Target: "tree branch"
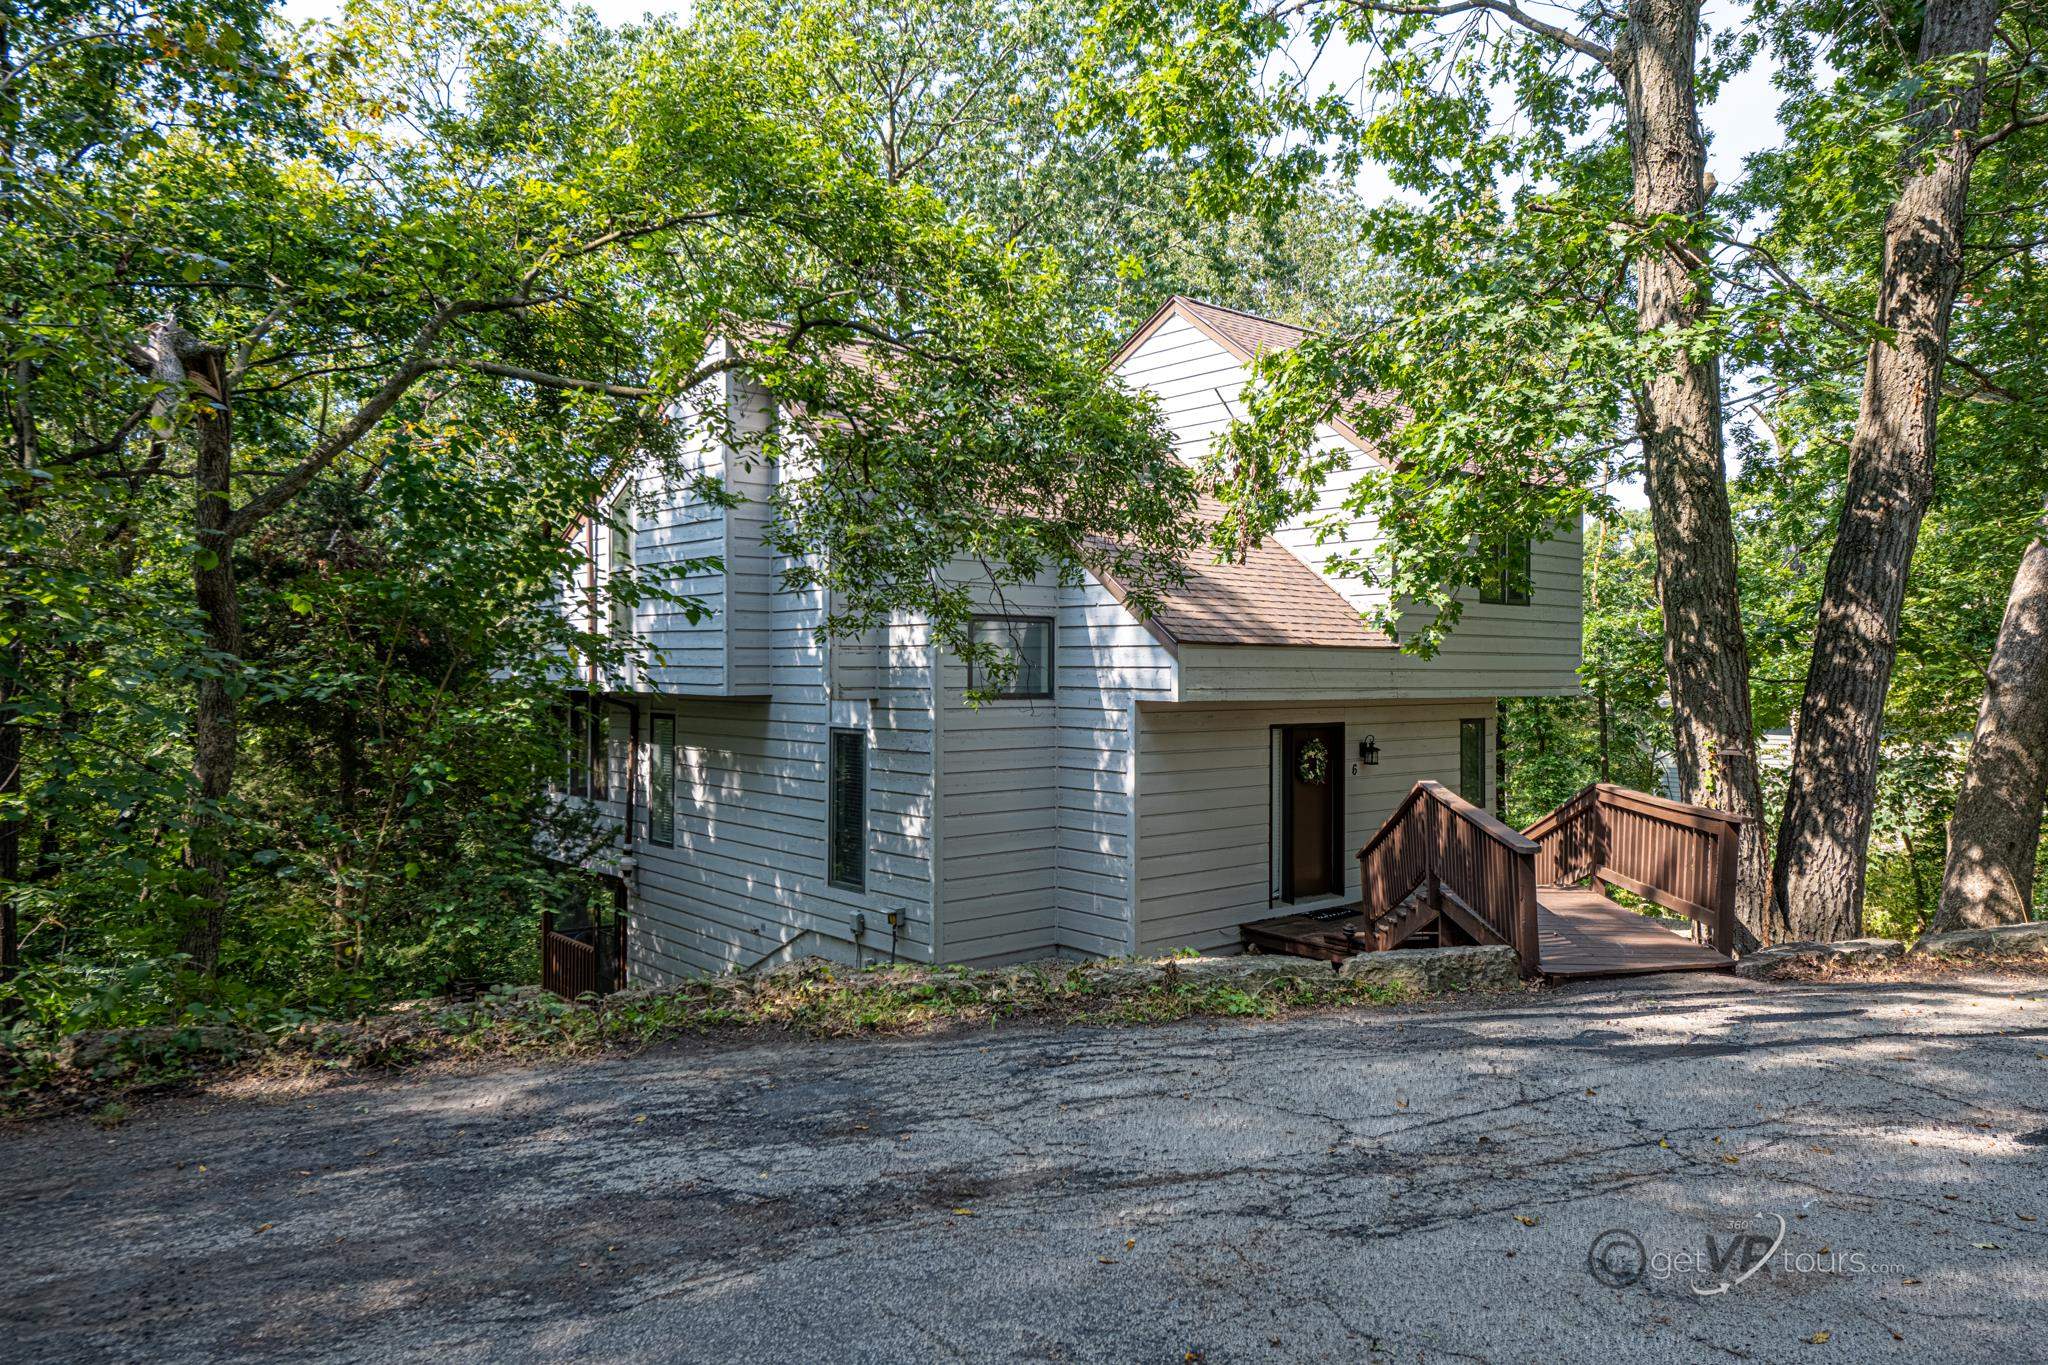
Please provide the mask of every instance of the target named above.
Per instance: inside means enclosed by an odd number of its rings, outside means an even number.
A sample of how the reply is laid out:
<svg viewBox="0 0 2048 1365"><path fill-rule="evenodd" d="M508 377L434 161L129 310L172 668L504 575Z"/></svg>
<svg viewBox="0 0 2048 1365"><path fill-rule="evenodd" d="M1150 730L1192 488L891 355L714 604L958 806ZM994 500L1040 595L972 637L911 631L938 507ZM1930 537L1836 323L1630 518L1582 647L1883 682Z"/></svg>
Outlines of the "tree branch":
<svg viewBox="0 0 2048 1365"><path fill-rule="evenodd" d="M1510 0L1453 0L1449 3L1435 4L1390 3L1386 0L1340 0L1348 8L1386 15L1408 17L1449 17L1478 12L1495 14L1537 35L1612 68L1615 61L1613 51L1606 46L1535 17ZM1291 16L1315 7L1321 0L1294 0L1275 12L1277 16Z"/></svg>
<svg viewBox="0 0 2048 1365"><path fill-rule="evenodd" d="M1970 155L1975 156L2022 131L2048 124L2048 111L2010 120L2001 128L1973 139L1969 145Z"/></svg>

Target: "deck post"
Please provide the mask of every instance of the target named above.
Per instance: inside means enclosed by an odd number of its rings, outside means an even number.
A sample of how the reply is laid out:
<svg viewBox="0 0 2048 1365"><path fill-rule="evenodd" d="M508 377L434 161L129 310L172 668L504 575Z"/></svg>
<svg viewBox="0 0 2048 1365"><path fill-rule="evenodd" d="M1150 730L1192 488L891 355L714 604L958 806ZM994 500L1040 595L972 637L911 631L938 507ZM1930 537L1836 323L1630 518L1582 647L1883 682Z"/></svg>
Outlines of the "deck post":
<svg viewBox="0 0 2048 1365"><path fill-rule="evenodd" d="M1738 874L1737 856L1740 842L1741 826L1733 822L1724 822L1716 842L1717 873L1712 946L1716 951L1733 958L1735 949L1735 915L1734 906Z"/></svg>
<svg viewBox="0 0 2048 1365"><path fill-rule="evenodd" d="M1436 917L1438 945L1448 945L1450 938L1450 926L1443 912L1443 893L1439 867L1442 856L1440 829L1441 820L1433 802L1424 802L1426 832L1425 849L1426 868L1425 881L1426 902Z"/></svg>
<svg viewBox="0 0 2048 1365"><path fill-rule="evenodd" d="M1517 889L1518 954L1521 974L1525 979L1534 978L1541 971L1538 910L1535 861L1533 857L1514 858L1512 865L1516 868Z"/></svg>

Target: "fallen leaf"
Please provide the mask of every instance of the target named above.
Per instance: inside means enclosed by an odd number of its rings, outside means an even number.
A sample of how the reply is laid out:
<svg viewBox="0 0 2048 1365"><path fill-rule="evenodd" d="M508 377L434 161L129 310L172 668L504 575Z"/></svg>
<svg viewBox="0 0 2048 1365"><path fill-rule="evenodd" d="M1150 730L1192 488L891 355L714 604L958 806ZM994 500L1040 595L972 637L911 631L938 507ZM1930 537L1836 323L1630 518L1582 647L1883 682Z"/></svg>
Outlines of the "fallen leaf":
<svg viewBox="0 0 2048 1365"><path fill-rule="evenodd" d="M1592 1097L1598 1094L1597 1088L1588 1088L1585 1092L1586 1097Z"/></svg>
<svg viewBox="0 0 2048 1365"><path fill-rule="evenodd" d="M2027 1214L2019 1214L2015 1216L2021 1221L2026 1222L2034 1222L2038 1220L2035 1215Z"/></svg>
<svg viewBox="0 0 2048 1365"><path fill-rule="evenodd" d="M1113 1265L1118 1263L1116 1259L1106 1256L1099 1256L1097 1259L1100 1264L1107 1265Z"/></svg>
<svg viewBox="0 0 2048 1365"><path fill-rule="evenodd" d="M255 1232L260 1233L270 1230L274 1225L273 1223L265 1222L256 1227Z"/></svg>
<svg viewBox="0 0 2048 1365"><path fill-rule="evenodd" d="M1536 1226L1539 1221L1537 1217L1519 1214L1513 1215L1515 1221L1525 1226L1530 1227Z"/></svg>
<svg viewBox="0 0 2048 1365"><path fill-rule="evenodd" d="M1827 1331L1818 1331L1804 1340L1809 1344L1824 1344L1831 1339L1831 1333Z"/></svg>
<svg viewBox="0 0 2048 1365"><path fill-rule="evenodd" d="M1901 1283L1905 1286L1915 1286L1920 1285L1922 1281L1916 1278L1905 1278Z"/></svg>
<svg viewBox="0 0 2048 1365"><path fill-rule="evenodd" d="M2002 1249L1999 1244L1984 1242L1971 1243L1976 1249L1991 1250L1997 1250Z"/></svg>
<svg viewBox="0 0 2048 1365"><path fill-rule="evenodd" d="M963 1217L972 1217L976 1216L975 1211L970 1208L962 1207L956 1207L951 1210L952 1215Z"/></svg>
<svg viewBox="0 0 2048 1365"><path fill-rule="evenodd" d="M1667 1139L1660 1139L1658 1147L1667 1149L1671 1146Z"/></svg>
<svg viewBox="0 0 2048 1365"><path fill-rule="evenodd" d="M632 1122L636 1124L644 1124L647 1120L646 1114L638 1114L633 1117Z"/></svg>
<svg viewBox="0 0 2048 1365"><path fill-rule="evenodd" d="M1740 1158L1733 1155L1726 1155L1721 1160L1726 1164L1735 1165L1740 1164Z"/></svg>
<svg viewBox="0 0 2048 1365"><path fill-rule="evenodd" d="M1127 1239L1125 1246L1126 1251L1133 1250L1135 1247L1135 1239Z"/></svg>
<svg viewBox="0 0 2048 1365"><path fill-rule="evenodd" d="M1809 1148L1810 1151L1817 1154L1830 1155L1834 1154L1833 1148L1815 1145Z"/></svg>

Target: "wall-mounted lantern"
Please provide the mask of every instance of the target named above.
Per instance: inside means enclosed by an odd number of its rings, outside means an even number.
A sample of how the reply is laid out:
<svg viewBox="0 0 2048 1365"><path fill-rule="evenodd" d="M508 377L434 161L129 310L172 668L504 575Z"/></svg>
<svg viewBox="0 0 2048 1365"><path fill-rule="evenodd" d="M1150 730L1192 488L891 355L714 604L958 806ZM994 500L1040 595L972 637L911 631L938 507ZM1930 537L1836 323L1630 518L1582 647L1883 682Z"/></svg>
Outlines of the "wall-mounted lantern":
<svg viewBox="0 0 2048 1365"><path fill-rule="evenodd" d="M1360 762L1369 766L1379 764L1379 749L1374 736L1368 735L1359 743L1358 754Z"/></svg>

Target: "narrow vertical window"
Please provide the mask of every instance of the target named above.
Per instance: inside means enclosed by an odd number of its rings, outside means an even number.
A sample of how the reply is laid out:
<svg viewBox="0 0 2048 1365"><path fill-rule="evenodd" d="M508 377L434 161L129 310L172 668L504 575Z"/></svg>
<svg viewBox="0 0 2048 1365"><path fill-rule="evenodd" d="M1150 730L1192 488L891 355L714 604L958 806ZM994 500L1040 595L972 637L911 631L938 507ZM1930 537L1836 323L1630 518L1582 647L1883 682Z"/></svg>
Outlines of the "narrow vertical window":
<svg viewBox="0 0 2048 1365"><path fill-rule="evenodd" d="M674 757L675 717L657 714L650 719L648 840L656 845L671 846L675 843L675 761Z"/></svg>
<svg viewBox="0 0 2048 1365"><path fill-rule="evenodd" d="M858 730L832 729L829 734L827 785L827 878L829 885L851 890L864 890L867 834L867 751L865 734Z"/></svg>
<svg viewBox="0 0 2048 1365"><path fill-rule="evenodd" d="M630 634L632 623L632 606L621 593L631 591L630 582L634 562L633 539L633 509L623 495L611 508L609 539L609 605L611 634L622 638Z"/></svg>
<svg viewBox="0 0 2048 1365"><path fill-rule="evenodd" d="M593 799L601 801L607 799L609 756L609 728L608 718L602 706L595 706L589 712L587 718L587 742L585 755L588 773L588 795Z"/></svg>
<svg viewBox="0 0 2048 1365"><path fill-rule="evenodd" d="M1529 605L1531 600L1531 576L1532 568L1531 541L1527 536L1488 535L1480 539L1480 599L1482 603L1510 605Z"/></svg>
<svg viewBox="0 0 2048 1365"><path fill-rule="evenodd" d="M588 710L582 704L571 704L566 713L566 745L567 791L571 797L587 798L590 793L591 766L589 756L590 732L591 721Z"/></svg>
<svg viewBox="0 0 2048 1365"><path fill-rule="evenodd" d="M1484 719L1466 719L1460 721L1460 748L1459 795L1475 805L1484 806L1486 794L1485 771L1486 723Z"/></svg>

